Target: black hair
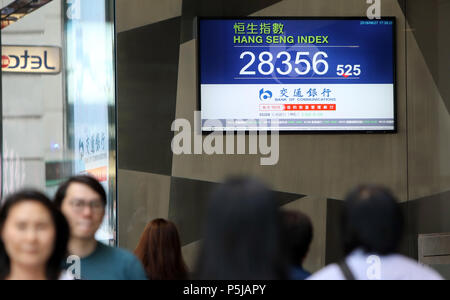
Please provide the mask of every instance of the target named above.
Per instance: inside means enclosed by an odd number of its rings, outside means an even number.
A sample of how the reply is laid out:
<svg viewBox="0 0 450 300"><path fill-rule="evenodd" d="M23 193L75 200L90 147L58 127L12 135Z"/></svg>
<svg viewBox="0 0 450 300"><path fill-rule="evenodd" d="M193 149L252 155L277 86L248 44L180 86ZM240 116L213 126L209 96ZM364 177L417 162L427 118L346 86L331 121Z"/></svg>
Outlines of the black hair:
<svg viewBox="0 0 450 300"><path fill-rule="evenodd" d="M201 280L273 280L286 278L286 266L283 261L281 237L281 227L280 216L277 203L273 193L264 185L255 179L239 178L233 178L216 188L211 196L204 228L204 238L197 265L197 269L194 277Z"/></svg>
<svg viewBox="0 0 450 300"><path fill-rule="evenodd" d="M52 280L57 280L62 272L64 260L66 258L70 232L68 223L63 215L55 206L47 196L35 190L23 190L11 195L5 199L5 201L0 211L0 232L3 231L5 223L12 208L17 205L24 202L36 202L41 204L50 212L55 229L56 235L54 243L54 249L52 254L47 263L46 270L47 279ZM2 239L0 239L0 280L4 280L10 275L10 259L7 253Z"/></svg>
<svg viewBox="0 0 450 300"><path fill-rule="evenodd" d="M285 210L281 211L283 224L283 237L285 244L285 248L289 259L289 263L293 266L301 266L308 253L313 237L313 226L309 217L301 212Z"/></svg>
<svg viewBox="0 0 450 300"><path fill-rule="evenodd" d="M404 218L399 204L396 199L390 191L383 187L371 185L363 185L350 192L346 199L342 223L342 227L344 240L344 250L347 255L357 249L361 249L367 252L382 255L386 255L396 253L403 235L404 225Z"/></svg>
<svg viewBox="0 0 450 300"><path fill-rule="evenodd" d="M105 207L107 204L107 198L106 193L102 185L94 178L90 176L84 175L80 175L72 177L62 184L57 191L54 198L54 201L57 207L60 209L62 205L64 200L66 197L67 191L71 184L76 183L82 184L87 186L100 195L102 201Z"/></svg>

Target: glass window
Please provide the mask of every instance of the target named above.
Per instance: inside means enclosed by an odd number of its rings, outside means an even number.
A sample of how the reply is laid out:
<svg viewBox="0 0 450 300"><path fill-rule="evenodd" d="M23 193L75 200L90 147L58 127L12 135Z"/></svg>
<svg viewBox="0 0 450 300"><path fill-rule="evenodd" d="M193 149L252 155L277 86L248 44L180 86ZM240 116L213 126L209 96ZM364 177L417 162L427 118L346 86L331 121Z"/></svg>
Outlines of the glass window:
<svg viewBox="0 0 450 300"><path fill-rule="evenodd" d="M3 128L2 191L5 195L26 187L35 188L45 191L52 196L62 181L75 174L89 174L97 178L104 186L108 195L108 207L103 225L97 234L97 239L105 243L114 244L116 240L116 144L115 107L115 51L114 0L56 0L52 1L39 1L43 6L6 23L2 21L2 124ZM9 13L10 20L14 14L14 9L26 11L20 0L8 4L8 10L2 10L2 19L7 19L5 11Z"/></svg>

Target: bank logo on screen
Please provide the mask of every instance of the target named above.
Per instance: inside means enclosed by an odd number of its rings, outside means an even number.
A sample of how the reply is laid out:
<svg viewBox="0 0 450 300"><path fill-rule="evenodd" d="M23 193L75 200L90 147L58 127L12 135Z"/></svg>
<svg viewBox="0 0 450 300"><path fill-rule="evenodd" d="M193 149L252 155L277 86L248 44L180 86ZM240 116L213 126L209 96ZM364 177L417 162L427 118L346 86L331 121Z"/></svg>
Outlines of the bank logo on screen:
<svg viewBox="0 0 450 300"><path fill-rule="evenodd" d="M261 89L259 93L259 97L261 101L268 100L272 98L273 97L273 93L271 91L267 90Z"/></svg>

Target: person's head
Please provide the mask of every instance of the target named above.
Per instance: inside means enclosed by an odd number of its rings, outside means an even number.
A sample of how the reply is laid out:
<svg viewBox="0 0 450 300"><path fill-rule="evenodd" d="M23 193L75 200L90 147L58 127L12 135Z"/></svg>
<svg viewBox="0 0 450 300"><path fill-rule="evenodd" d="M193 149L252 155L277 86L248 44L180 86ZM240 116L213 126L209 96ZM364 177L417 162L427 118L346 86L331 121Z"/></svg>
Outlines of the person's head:
<svg viewBox="0 0 450 300"><path fill-rule="evenodd" d="M55 203L68 220L71 230L71 234L72 238L81 239L94 239L97 231L101 225L105 214L105 209L107 202L106 193L103 187L95 178L88 176L77 176L71 178L60 186L55 196Z"/></svg>
<svg viewBox="0 0 450 300"><path fill-rule="evenodd" d="M184 280L188 278L188 271L182 256L181 248L181 244L178 231L174 223L161 219L156 219L148 224L143 233L139 243L135 251L136 256L141 260L146 270L149 279L154 280Z"/></svg>
<svg viewBox="0 0 450 300"><path fill-rule="evenodd" d="M283 236L285 244L285 250L287 251L290 265L301 266L309 251L313 236L313 226L309 217L301 212L282 210L283 232Z"/></svg>
<svg viewBox="0 0 450 300"><path fill-rule="evenodd" d="M64 217L47 197L39 192L38 191L22 191L8 197L0 211L0 279L3 280L8 278L12 269L17 266L24 270L44 270L46 278L52 280L58 279L62 270L61 266L67 253L67 247L69 236L69 227Z"/></svg>
<svg viewBox="0 0 450 300"><path fill-rule="evenodd" d="M262 183L254 179L234 178L227 181L215 189L210 200L206 219L204 237L196 271L197 279L216 280L260 280L285 279L285 267L283 263L281 239L281 225L277 202L272 192Z"/></svg>
<svg viewBox="0 0 450 300"><path fill-rule="evenodd" d="M357 188L349 193L346 199L343 217L343 225L344 249L347 255L357 249L361 249L368 253L383 255L395 253L398 249L403 234L404 222L402 211L396 199L388 189L382 187L369 185L365 185Z"/></svg>

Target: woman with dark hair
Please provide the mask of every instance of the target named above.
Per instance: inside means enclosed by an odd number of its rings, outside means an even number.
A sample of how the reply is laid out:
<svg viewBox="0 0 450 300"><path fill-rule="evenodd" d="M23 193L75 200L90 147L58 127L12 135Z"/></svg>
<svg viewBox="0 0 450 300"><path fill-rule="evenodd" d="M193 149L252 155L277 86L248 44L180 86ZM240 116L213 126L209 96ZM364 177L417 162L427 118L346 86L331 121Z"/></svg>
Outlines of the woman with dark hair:
<svg viewBox="0 0 450 300"><path fill-rule="evenodd" d="M290 268L290 279L295 280L305 280L312 275L302 267L308 254L313 238L313 226L309 217L305 214L298 211L281 210L283 230L283 237L287 253L287 257L289 260Z"/></svg>
<svg viewBox="0 0 450 300"><path fill-rule="evenodd" d="M180 239L178 231L174 223L161 219L156 219L148 224L143 233L139 243L135 251L135 255L140 259L145 269L150 280L188 280L188 271L182 256Z"/></svg>
<svg viewBox="0 0 450 300"><path fill-rule="evenodd" d="M0 280L47 280L70 279L68 275L63 272L62 266L67 253L67 247L69 236L69 227L64 217L46 196L36 191L22 191L8 197L0 211Z"/></svg>
<svg viewBox="0 0 450 300"><path fill-rule="evenodd" d="M281 219L274 194L262 183L254 179L236 178L227 181L216 189L212 195L206 217L204 237L198 263L196 277L202 280L274 280L287 278L286 264L283 257L281 231Z"/></svg>
<svg viewBox="0 0 450 300"><path fill-rule="evenodd" d="M342 233L346 258L339 263L331 265L311 277L312 280L437 280L442 279L438 273L408 258L397 253L403 235L404 223L404 218L398 201L388 189L379 186L363 185L350 192L346 199L342 221Z"/></svg>

